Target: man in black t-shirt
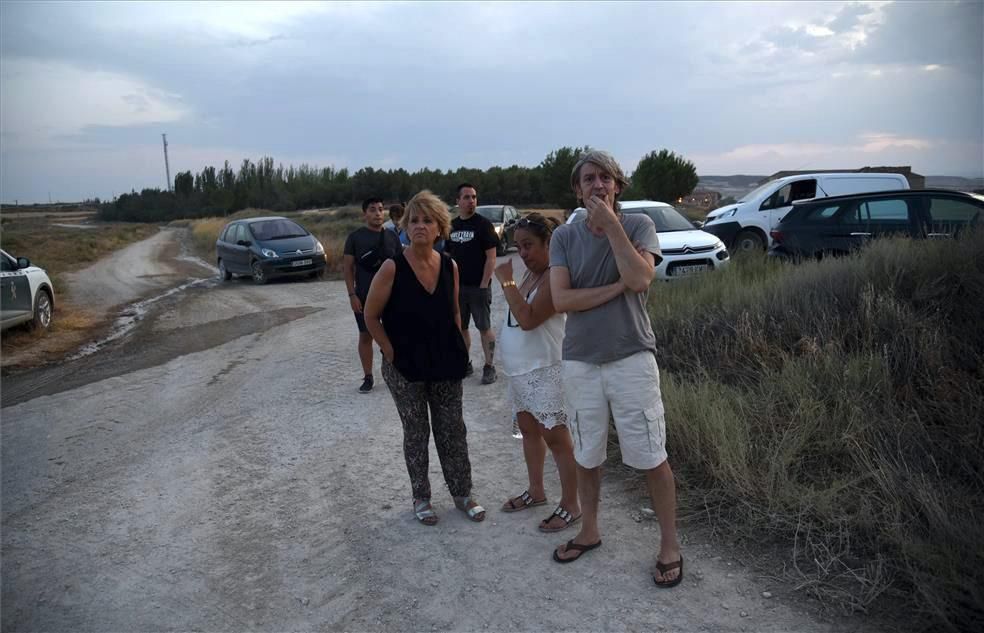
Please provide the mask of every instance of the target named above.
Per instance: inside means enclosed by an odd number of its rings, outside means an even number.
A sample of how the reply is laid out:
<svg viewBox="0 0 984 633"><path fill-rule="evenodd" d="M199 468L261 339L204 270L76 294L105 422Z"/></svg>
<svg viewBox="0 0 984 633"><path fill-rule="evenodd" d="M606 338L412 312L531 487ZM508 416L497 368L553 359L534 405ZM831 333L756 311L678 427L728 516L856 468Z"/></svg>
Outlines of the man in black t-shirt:
<svg viewBox="0 0 984 633"><path fill-rule="evenodd" d="M498 245L498 238L491 222L475 211L477 204L477 192L474 186L464 182L457 188L457 204L460 215L451 222L450 238L446 243L445 249L457 263L459 274L459 299L462 333L466 347L470 350L469 319L474 317L476 327L480 333L485 362L481 384L490 384L496 381L496 373L493 363L495 344L495 334L491 327L491 282L496 262L496 249ZM470 361L466 375L470 375L473 371Z"/></svg>
<svg viewBox="0 0 984 633"><path fill-rule="evenodd" d="M378 198L369 198L362 203L365 225L350 234L345 243L343 253L343 271L351 306L359 329L358 352L364 373L364 379L359 391L364 394L370 392L374 386L372 351L372 338L366 328L363 315L363 307L374 275L385 260L394 257L401 249L399 239L393 231L383 229L385 214L382 201Z"/></svg>

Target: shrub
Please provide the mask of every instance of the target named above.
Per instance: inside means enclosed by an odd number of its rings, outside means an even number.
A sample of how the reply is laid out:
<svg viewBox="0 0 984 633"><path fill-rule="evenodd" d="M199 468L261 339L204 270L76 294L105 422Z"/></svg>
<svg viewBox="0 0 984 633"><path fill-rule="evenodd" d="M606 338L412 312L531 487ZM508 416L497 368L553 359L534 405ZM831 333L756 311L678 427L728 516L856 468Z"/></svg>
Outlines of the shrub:
<svg viewBox="0 0 984 633"><path fill-rule="evenodd" d="M853 256L789 266L754 257L737 261L727 270L679 285L658 285L650 292L650 310L664 375L664 396L675 465L709 502L708 513L751 534L771 534L788 540L791 566L804 579L803 586L850 609L868 609L885 592L908 594L921 612L951 630L984 628L984 556L979 544L984 540L984 363L984 333L977 323L984 300L984 230L953 242L884 240Z"/></svg>

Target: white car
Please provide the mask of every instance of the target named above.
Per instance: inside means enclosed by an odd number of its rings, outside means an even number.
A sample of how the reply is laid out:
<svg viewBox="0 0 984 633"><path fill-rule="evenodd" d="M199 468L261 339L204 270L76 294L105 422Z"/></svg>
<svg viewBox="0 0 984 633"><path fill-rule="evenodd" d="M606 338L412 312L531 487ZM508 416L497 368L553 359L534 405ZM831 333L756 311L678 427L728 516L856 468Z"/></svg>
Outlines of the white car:
<svg viewBox="0 0 984 633"><path fill-rule="evenodd" d="M55 301L53 286L45 270L31 264L27 258L15 258L0 249L0 329L4 330L10 327L26 323L33 328L47 329L51 324Z"/></svg>
<svg viewBox="0 0 984 633"><path fill-rule="evenodd" d="M671 205L661 202L646 200L620 202L621 213L644 213L652 219L655 225L663 258L656 267L656 278L662 280L674 280L721 268L729 263L730 257L727 249L722 241L717 237L699 229ZM586 209L578 208L568 217L567 224L585 220Z"/></svg>

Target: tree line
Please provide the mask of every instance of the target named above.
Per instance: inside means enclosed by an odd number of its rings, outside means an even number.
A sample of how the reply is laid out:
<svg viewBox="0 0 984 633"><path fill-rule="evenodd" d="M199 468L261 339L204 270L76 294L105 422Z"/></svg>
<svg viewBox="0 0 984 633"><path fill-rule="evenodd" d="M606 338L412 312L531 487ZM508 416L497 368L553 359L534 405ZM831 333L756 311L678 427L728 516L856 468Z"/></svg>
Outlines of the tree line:
<svg viewBox="0 0 984 633"><path fill-rule="evenodd" d="M155 188L120 195L115 200L100 204L100 216L102 220L158 222L175 219L224 215L250 207L282 212L353 204L372 196L389 201L406 201L421 189L429 189L450 203L455 199L457 185L468 181L478 189L481 202L510 204L515 206L550 205L571 210L578 205L570 186L570 173L578 159L591 148L585 147L563 147L551 152L535 167L514 166L504 167L494 166L484 170L464 167L446 171L425 168L411 173L402 168L387 170L365 167L351 174L346 168L275 165L273 158L264 157L255 163L246 158L236 170L226 161L221 170L209 165L196 174L186 170L175 175L172 192ZM646 198L670 202L690 193L699 181L692 162L668 150L652 151L642 158L631 176L632 184L623 194L622 199Z"/></svg>

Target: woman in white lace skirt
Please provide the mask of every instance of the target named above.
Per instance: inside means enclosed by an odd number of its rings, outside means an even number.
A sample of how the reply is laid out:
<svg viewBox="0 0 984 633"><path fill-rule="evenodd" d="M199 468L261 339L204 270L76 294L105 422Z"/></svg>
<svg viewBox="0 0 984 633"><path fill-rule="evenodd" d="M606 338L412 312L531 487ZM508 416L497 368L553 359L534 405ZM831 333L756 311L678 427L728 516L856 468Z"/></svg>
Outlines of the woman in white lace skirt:
<svg viewBox="0 0 984 633"><path fill-rule="evenodd" d="M562 530L581 519L572 438L568 429L561 378L561 352L566 317L554 310L549 281L549 240L557 221L534 212L517 223L514 239L527 270L519 284L514 280L512 262L509 258L495 268L495 275L502 285L509 310L498 336L498 345L503 373L508 377L509 397L523 437L523 448L529 479L528 490L507 500L501 509L505 512L517 512L548 503L543 479L546 450L550 449L558 468L561 484L561 500L552 513L540 523L539 529L547 533Z"/></svg>

